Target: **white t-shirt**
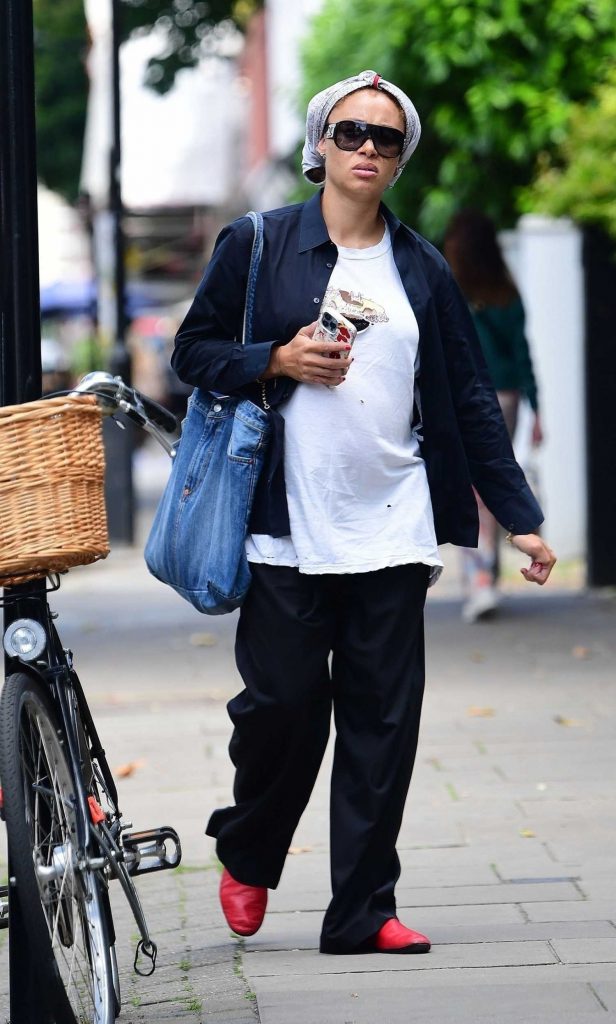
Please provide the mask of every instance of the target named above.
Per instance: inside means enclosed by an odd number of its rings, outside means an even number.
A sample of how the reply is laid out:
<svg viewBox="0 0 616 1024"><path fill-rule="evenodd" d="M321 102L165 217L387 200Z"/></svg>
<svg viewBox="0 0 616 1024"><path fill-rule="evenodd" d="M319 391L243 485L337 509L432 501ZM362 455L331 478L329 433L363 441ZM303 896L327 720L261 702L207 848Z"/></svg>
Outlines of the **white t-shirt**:
<svg viewBox="0 0 616 1024"><path fill-rule="evenodd" d="M415 367L418 350L418 326L394 261L388 226L379 244L360 250L340 247L323 305L336 305L345 315L370 321L367 329L357 335L352 351L353 360L344 383L332 389L320 384L300 383L280 411L285 420L285 446L284 467L291 531L290 537L276 538L266 535L251 535L247 540L248 561L297 567L306 574L364 572L413 562L442 567L437 548L427 475L412 428Z"/></svg>

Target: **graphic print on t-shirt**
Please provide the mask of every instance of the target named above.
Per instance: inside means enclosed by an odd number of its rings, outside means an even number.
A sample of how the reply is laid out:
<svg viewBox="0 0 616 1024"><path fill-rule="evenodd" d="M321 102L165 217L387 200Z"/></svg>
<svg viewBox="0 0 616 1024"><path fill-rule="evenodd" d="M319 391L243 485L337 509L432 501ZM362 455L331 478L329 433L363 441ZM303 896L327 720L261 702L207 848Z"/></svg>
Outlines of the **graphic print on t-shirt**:
<svg viewBox="0 0 616 1024"><path fill-rule="evenodd" d="M323 307L329 306L334 308L340 313L355 324L361 331L371 324L388 322L389 318L383 306L371 299L364 296L361 292L337 288L330 286L327 290L324 298Z"/></svg>

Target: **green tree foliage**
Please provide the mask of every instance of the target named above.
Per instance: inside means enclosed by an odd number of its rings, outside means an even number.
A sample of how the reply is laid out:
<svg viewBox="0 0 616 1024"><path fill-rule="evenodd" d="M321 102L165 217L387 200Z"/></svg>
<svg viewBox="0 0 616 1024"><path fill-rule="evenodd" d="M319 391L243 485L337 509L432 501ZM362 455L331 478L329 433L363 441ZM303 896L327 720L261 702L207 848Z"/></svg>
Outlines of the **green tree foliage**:
<svg viewBox="0 0 616 1024"><path fill-rule="evenodd" d="M255 11L263 6L263 0L186 0L122 0L122 27L125 38L136 31L149 31L154 25L166 39L162 53L149 60L146 79L147 84L160 93L164 93L173 87L176 73L183 68L196 66L206 47L220 48L231 26L242 29Z"/></svg>
<svg viewBox="0 0 616 1024"><path fill-rule="evenodd" d="M88 41L82 0L34 0L36 109L37 115L37 161L39 178L50 188L72 200L76 199L80 171L88 85L85 63Z"/></svg>
<svg viewBox="0 0 616 1024"><path fill-rule="evenodd" d="M616 53L616 0L438 0L325 0L304 48L304 100L335 80L369 67L401 86L415 102L422 120L423 134L420 146L390 197L399 213L429 235L437 239L452 212L463 204L483 208L503 226L511 224L518 213L520 192L532 180L539 152L554 153L565 138L571 104L588 99L606 64Z"/></svg>
<svg viewBox="0 0 616 1024"><path fill-rule="evenodd" d="M83 0L34 0L36 101L37 107L37 139L39 176L46 185L72 201L77 196L80 173L88 89L85 61L89 45ZM261 0L121 0L120 13L122 37L127 39L133 32L146 32L156 26L165 38L165 46L160 56L150 61L147 82L159 92L167 92L171 87L180 68L193 66L198 62L200 47L210 38L214 43L230 24L242 29L251 14L263 4Z"/></svg>
<svg viewBox="0 0 616 1024"><path fill-rule="evenodd" d="M535 183L522 193L523 208L542 211L555 216L567 215L582 223L594 224L601 227L616 240L616 68L612 68L590 102L572 106L568 133L555 158L550 159L546 154L540 160L540 170Z"/></svg>

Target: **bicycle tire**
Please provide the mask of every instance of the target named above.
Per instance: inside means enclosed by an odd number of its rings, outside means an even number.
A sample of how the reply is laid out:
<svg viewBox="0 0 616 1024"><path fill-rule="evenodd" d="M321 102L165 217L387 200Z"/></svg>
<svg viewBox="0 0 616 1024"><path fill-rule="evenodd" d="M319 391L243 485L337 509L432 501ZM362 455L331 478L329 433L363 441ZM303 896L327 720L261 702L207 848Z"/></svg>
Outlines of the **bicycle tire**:
<svg viewBox="0 0 616 1024"><path fill-rule="evenodd" d="M114 1002L115 1018L119 1016L122 1004L118 963L116 949L115 945L116 941L115 931L108 888L105 884L101 884L100 890L103 908L107 925L107 937L109 946Z"/></svg>
<svg viewBox="0 0 616 1024"><path fill-rule="evenodd" d="M105 916L101 900L100 881L96 873L89 869L76 845L79 808L75 785L52 700L42 684L22 671L7 677L0 699L0 777L2 781L9 850L31 951L41 970L59 1019L81 1024L113 1024L115 1015L112 974Z"/></svg>

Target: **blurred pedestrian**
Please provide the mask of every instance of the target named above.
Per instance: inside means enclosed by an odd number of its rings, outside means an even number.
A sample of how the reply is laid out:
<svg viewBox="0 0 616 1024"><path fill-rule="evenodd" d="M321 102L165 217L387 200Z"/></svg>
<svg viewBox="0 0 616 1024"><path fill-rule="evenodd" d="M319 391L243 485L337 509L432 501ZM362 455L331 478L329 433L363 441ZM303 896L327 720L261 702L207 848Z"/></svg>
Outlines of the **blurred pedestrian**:
<svg viewBox="0 0 616 1024"><path fill-rule="evenodd" d="M227 705L235 728L229 750L236 769L233 806L214 810L207 827L223 865L220 900L231 929L246 936L257 931L264 917L268 889L277 887L293 834L309 798L327 744L332 707L337 733L331 781L330 840L332 895L323 923L319 950L324 953L424 953L430 940L397 921L394 891L400 872L396 843L415 756L424 684L423 612L427 588L442 566L436 543L474 544L479 530L472 481L531 564L522 570L528 581L545 584L556 558L535 532L543 516L514 458L500 408L487 374L468 309L442 256L381 203L382 193L398 179L420 139L419 117L403 91L368 70L319 92L309 104L303 166L307 179L323 188L307 202L264 214L264 252L256 285L252 345L241 346L243 303L253 237L252 221L244 216L222 231L193 304L177 335L173 364L181 378L202 389L242 395L269 409L274 439L257 486L247 542L253 582L239 616L235 657L246 688ZM349 358L347 344L314 339L316 313L323 304L345 312L360 331Z"/></svg>
<svg viewBox="0 0 616 1024"><path fill-rule="evenodd" d="M539 411L537 388L525 327L525 311L518 291L505 263L493 220L481 211L469 209L458 212L451 220L445 232L444 251L458 284L467 300L492 382L495 388L509 435L513 439L517 424L520 401L526 398L533 412L532 439L533 447L541 444L543 436ZM499 605L498 584L500 572L499 543L502 533L497 521L476 491L480 524L478 548L463 548L462 562L465 597L462 614L465 621L472 622L492 614Z"/></svg>

